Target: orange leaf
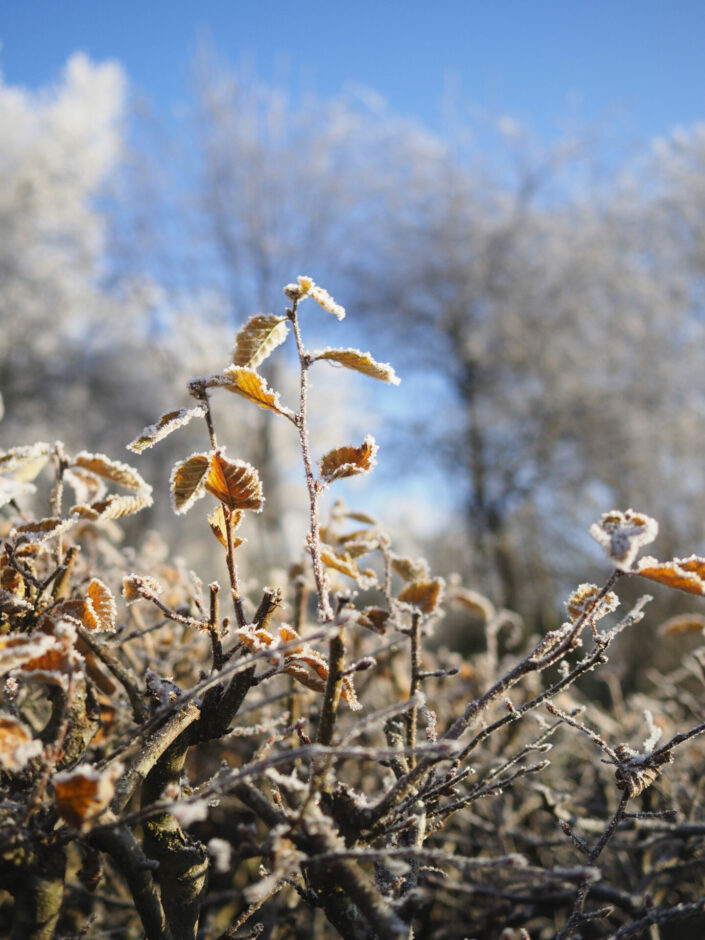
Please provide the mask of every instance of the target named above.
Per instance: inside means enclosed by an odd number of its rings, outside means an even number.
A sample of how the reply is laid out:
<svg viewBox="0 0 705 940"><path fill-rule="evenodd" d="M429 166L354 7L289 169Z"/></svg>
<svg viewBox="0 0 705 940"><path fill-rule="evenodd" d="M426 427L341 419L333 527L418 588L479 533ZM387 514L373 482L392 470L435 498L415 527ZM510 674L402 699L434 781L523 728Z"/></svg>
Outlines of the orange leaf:
<svg viewBox="0 0 705 940"><path fill-rule="evenodd" d="M0 713L0 766L11 773L21 770L33 758L39 755L42 751L42 745L40 741L34 740L30 728L17 718L5 713Z"/></svg>
<svg viewBox="0 0 705 940"><path fill-rule="evenodd" d="M222 505L218 505L214 511L208 515L208 521L213 533L223 547L227 549L227 525L224 511ZM230 529L233 533L240 523L242 516L242 511L236 510L230 513ZM245 541L243 538L232 536L233 549L238 547Z"/></svg>
<svg viewBox="0 0 705 940"><path fill-rule="evenodd" d="M256 469L243 460L229 461L218 451L212 456L210 471L205 483L205 488L231 510L252 510L258 512L262 510L264 502L261 480Z"/></svg>
<svg viewBox="0 0 705 940"><path fill-rule="evenodd" d="M436 609L441 599L445 584L442 577L430 580L419 580L407 584L397 596L398 601L410 604L424 613L431 613Z"/></svg>
<svg viewBox="0 0 705 940"><path fill-rule="evenodd" d="M293 420L293 412L280 403L278 393L269 388L264 378L252 369L234 365L227 368L221 376L216 376L207 384L211 387L222 387L247 399L267 410L271 410Z"/></svg>
<svg viewBox="0 0 705 940"><path fill-rule="evenodd" d="M115 783L123 773L124 766L117 761L101 772L89 764L80 766L71 770L55 774L53 780L58 811L62 818L72 826L81 831L87 831L91 825L107 808L114 795Z"/></svg>
<svg viewBox="0 0 705 940"><path fill-rule="evenodd" d="M668 562L659 563L655 558L647 556L641 560L636 573L641 576L689 593L701 595L705 593L705 582L700 575L705 564L705 560L692 555L689 559L674 559Z"/></svg>
<svg viewBox="0 0 705 940"><path fill-rule="evenodd" d="M337 448L324 455L320 462L320 469L321 477L326 484L338 479L368 472L374 467L377 448L373 436L367 435L360 447L345 446Z"/></svg>

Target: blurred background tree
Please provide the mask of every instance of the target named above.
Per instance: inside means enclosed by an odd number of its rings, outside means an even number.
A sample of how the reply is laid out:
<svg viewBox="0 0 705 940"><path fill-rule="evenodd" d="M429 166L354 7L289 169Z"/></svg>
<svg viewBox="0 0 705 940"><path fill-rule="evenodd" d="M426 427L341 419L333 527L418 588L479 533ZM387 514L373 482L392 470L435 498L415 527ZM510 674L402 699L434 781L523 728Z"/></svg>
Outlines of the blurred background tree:
<svg viewBox="0 0 705 940"><path fill-rule="evenodd" d="M116 454L156 413L145 414L144 400L163 402L164 410L184 404L183 377L225 365L235 327L256 312L282 310L281 286L300 273L312 274L350 310L345 343L356 345L356 318L379 335L378 344L405 379L395 398L361 399L358 386L350 387L354 411L378 411L398 500L400 469L408 494L403 520L443 569L462 567L467 581L537 624L555 623L564 592L589 573L594 550L583 533L600 511L631 505L661 520L660 555L703 552L703 523L696 510L703 485L704 404L703 277L705 258L705 132L698 125L600 171L600 138L574 136L542 149L522 127L497 122L503 160L483 161L475 128L462 120L455 138L443 138L392 112L371 93L359 91L328 100L290 96L203 48L196 59L192 109L164 126L128 96L122 69L73 57L57 87L39 95L0 85L0 382L6 413L0 432L7 446L49 436ZM262 470L268 502L259 558L282 559L291 531L287 478L288 430L246 409L233 441ZM149 480L164 484L170 458L167 446L157 458L145 457ZM336 401L331 400L321 433L336 445ZM204 361L216 335L223 363ZM270 374L269 382L287 394L287 376ZM453 483L441 491L436 460ZM320 345L331 342L321 321Z"/></svg>

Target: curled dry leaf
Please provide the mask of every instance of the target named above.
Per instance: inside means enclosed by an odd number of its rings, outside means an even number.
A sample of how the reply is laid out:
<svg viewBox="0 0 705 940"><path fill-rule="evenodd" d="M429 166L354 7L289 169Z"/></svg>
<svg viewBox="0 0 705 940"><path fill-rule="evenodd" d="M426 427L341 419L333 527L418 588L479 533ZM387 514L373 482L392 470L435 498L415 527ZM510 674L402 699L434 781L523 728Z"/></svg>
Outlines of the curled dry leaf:
<svg viewBox="0 0 705 940"><path fill-rule="evenodd" d="M210 454L198 453L190 456L187 460L175 465L172 471L170 479L170 485L173 509L176 514L183 514L188 511L197 500L205 495L205 481L210 468Z"/></svg>
<svg viewBox="0 0 705 940"><path fill-rule="evenodd" d="M57 646L56 641L54 637L42 632L38 632L28 635L8 635L0 637L0 676L42 655L48 650Z"/></svg>
<svg viewBox="0 0 705 940"><path fill-rule="evenodd" d="M88 584L84 598L66 601L59 605L58 613L67 613L80 621L83 627L92 632L114 632L116 627L117 610L114 596L108 587L98 578L93 578Z"/></svg>
<svg viewBox="0 0 705 940"><path fill-rule="evenodd" d="M601 589L596 585L591 583L583 583L578 586L565 603L569 616L574 623L584 614L592 614L591 619L596 620L601 618L614 611L619 604L619 599L614 592L608 592L601 600L596 608L597 598Z"/></svg>
<svg viewBox="0 0 705 940"><path fill-rule="evenodd" d="M107 808L114 795L115 783L123 773L124 767L120 762L116 761L105 770L100 771L90 764L81 765L71 770L58 773L53 777L57 808L60 815L69 825L83 832L87 831L96 820Z"/></svg>
<svg viewBox="0 0 705 940"><path fill-rule="evenodd" d="M202 417L205 412L205 406L201 404L192 408L175 410L164 413L155 423L144 428L140 435L133 441L127 445L127 449L138 454L150 448L176 430L186 425L195 417Z"/></svg>
<svg viewBox="0 0 705 940"><path fill-rule="evenodd" d="M227 368L223 374L209 381L209 386L222 387L229 391L240 395L264 409L273 411L293 420L293 412L280 402L278 393L271 389L264 378L252 369L235 365Z"/></svg>
<svg viewBox="0 0 705 940"><path fill-rule="evenodd" d="M124 495L112 494L105 498L89 505L77 505L71 508L70 513L72 517L83 519L93 522L112 520L131 515L152 505L151 487L135 494Z"/></svg>
<svg viewBox="0 0 705 940"><path fill-rule="evenodd" d="M611 561L622 571L630 571L640 548L654 540L658 533L658 522L646 515L629 509L624 512L614 510L602 516L599 523L595 523L588 529L593 538L603 547Z"/></svg>
<svg viewBox="0 0 705 940"><path fill-rule="evenodd" d="M63 533L69 529L74 523L74 519L65 519L58 517L50 517L34 522L26 523L16 527L10 532L10 537L16 545L23 544L40 544L45 540Z"/></svg>
<svg viewBox="0 0 705 940"><path fill-rule="evenodd" d="M258 472L252 465L242 460L228 461L220 450L212 455L210 470L205 482L205 488L231 510L248 510L260 512L264 504L262 485Z"/></svg>
<svg viewBox="0 0 705 940"><path fill-rule="evenodd" d="M298 276L298 284L290 284L285 286L284 293L292 300L301 300L308 295L325 310L335 316L340 320L345 319L345 310L341 305L337 304L328 292L323 288L316 285L312 278L305 276Z"/></svg>
<svg viewBox="0 0 705 940"><path fill-rule="evenodd" d="M443 578L434 578L436 579L414 581L406 585L397 596L398 601L412 605L423 613L429 614L436 610L442 598L445 585Z"/></svg>
<svg viewBox="0 0 705 940"><path fill-rule="evenodd" d="M641 576L673 588L697 595L705 595L705 559L698 556L693 555L686 558L680 559L676 558L666 562L659 562L651 556L646 556L640 560L636 573Z"/></svg>
<svg viewBox="0 0 705 940"><path fill-rule="evenodd" d="M478 592L457 585L452 587L449 593L448 599L451 604L461 606L473 615L489 623L496 615L496 609L490 600Z"/></svg>
<svg viewBox="0 0 705 940"><path fill-rule="evenodd" d="M240 366L253 370L270 355L272 351L285 341L288 333L288 323L285 317L260 314L249 319L236 336L235 347L232 361L234 366Z"/></svg>
<svg viewBox="0 0 705 940"><path fill-rule="evenodd" d="M9 772L16 772L22 770L30 760L42 753L42 745L40 741L33 739L32 733L29 727L18 719L8 713L0 713L0 767Z"/></svg>
<svg viewBox="0 0 705 940"><path fill-rule="evenodd" d="M378 448L372 436L367 435L360 447L342 446L330 451L321 458L320 465L320 474L322 479L326 484L338 479L369 472L373 468Z"/></svg>
<svg viewBox="0 0 705 940"><path fill-rule="evenodd" d="M339 349L327 348L328 349L314 351L311 357L312 361L323 360L337 363L347 368L391 384L398 385L401 381L390 364L376 362L369 352L365 352L352 348Z"/></svg>
<svg viewBox="0 0 705 940"><path fill-rule="evenodd" d="M660 625L658 633L662 636L669 636L694 633L701 633L705 632L705 616L698 613L687 613L673 616Z"/></svg>

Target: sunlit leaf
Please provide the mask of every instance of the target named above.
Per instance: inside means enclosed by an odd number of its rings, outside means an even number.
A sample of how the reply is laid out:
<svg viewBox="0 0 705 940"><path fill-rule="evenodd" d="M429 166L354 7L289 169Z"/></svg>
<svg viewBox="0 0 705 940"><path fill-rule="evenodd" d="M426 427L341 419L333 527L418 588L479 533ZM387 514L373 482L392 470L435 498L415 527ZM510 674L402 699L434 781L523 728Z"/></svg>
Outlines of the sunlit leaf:
<svg viewBox="0 0 705 940"><path fill-rule="evenodd" d="M349 554L336 552L331 546L325 544L321 546L321 558L324 564L329 567L342 573L355 580L361 588L365 589L372 586L376 583L376 577L374 571L368 569L364 570L360 570L355 562Z"/></svg>
<svg viewBox="0 0 705 940"><path fill-rule="evenodd" d="M388 623L390 616L390 611L379 607L369 606L359 611L356 620L358 624L364 627L382 635L386 633Z"/></svg>
<svg viewBox="0 0 705 940"><path fill-rule="evenodd" d="M114 596L108 587L99 578L92 578L86 589L85 604L82 621L85 628L92 631L101 632L114 632L116 627L117 610Z"/></svg>
<svg viewBox="0 0 705 940"><path fill-rule="evenodd" d="M205 482L205 488L231 510L250 510L258 512L262 510L264 503L261 480L257 471L253 466L243 460L229 461L219 451L212 455L210 470Z"/></svg>
<svg viewBox="0 0 705 940"><path fill-rule="evenodd" d="M205 412L205 405L200 405L193 408L176 410L165 413L153 424L146 427L136 439L126 446L134 453L141 453L166 437L176 430L186 425L195 417L202 417Z"/></svg>
<svg viewBox="0 0 705 940"><path fill-rule="evenodd" d="M224 509L222 505L218 505L214 511L208 517L208 521L212 531L215 536L224 548L227 548L227 526ZM230 527L231 533L234 533L242 518L242 512L238 510L230 513ZM245 540L239 537L233 536L232 541L233 548L239 547Z"/></svg>
<svg viewBox="0 0 705 940"><path fill-rule="evenodd" d="M198 499L205 495L205 481L210 468L211 458L209 454L198 453L192 455L185 461L175 465L172 471L170 482L173 510L178 514L186 513Z"/></svg>
<svg viewBox="0 0 705 940"><path fill-rule="evenodd" d="M34 740L31 729L20 720L7 713L0 713L0 765L4 770L12 773L22 770L30 760L42 753L42 743L38 740Z"/></svg>
<svg viewBox="0 0 705 940"><path fill-rule="evenodd" d="M0 474L12 473L17 481L24 482L31 482L46 464L52 449L48 443L39 442L31 445L16 447L4 452L0 453Z"/></svg>
<svg viewBox="0 0 705 940"><path fill-rule="evenodd" d="M285 317L261 314L250 318L237 334L233 356L233 365L240 366L253 370L270 355L273 350L285 341L288 333L288 324Z"/></svg>
<svg viewBox="0 0 705 940"><path fill-rule="evenodd" d="M94 522L118 519L135 513L152 505L151 488L132 494L112 494L89 505L78 505L71 508L70 513L72 517L84 519Z"/></svg>
<svg viewBox="0 0 705 940"><path fill-rule="evenodd" d="M412 605L423 613L431 613L437 608L442 598L445 582L441 577L429 580L419 580L407 584L397 596L398 601Z"/></svg>
<svg viewBox="0 0 705 940"><path fill-rule="evenodd" d="M103 478L133 490L141 490L145 491L151 489L135 469L124 463L112 460L101 454L93 454L81 451L72 461L72 465L85 468Z"/></svg>
<svg viewBox="0 0 705 940"><path fill-rule="evenodd" d="M252 369L235 365L227 368L222 375L216 377L209 382L210 386L224 388L229 391L238 394L261 407L275 412L293 420L293 412L280 402L278 393L269 388L264 378Z"/></svg>
<svg viewBox="0 0 705 940"><path fill-rule="evenodd" d="M324 350L317 350L312 355L312 360L325 360L338 363L346 368L363 373L376 379L396 385L401 381L396 375L390 364L376 362L368 351L364 353L354 348L342 349L333 349L329 348Z"/></svg>
<svg viewBox="0 0 705 940"><path fill-rule="evenodd" d="M392 554L391 559L391 568L406 582L426 580L429 574L429 567L427 561L422 558L414 560L408 557L404 557Z"/></svg>
<svg viewBox="0 0 705 940"><path fill-rule="evenodd" d="M128 605L144 598L146 593L158 596L162 593L162 587L156 579L150 576L144 575L131 574L123 579L123 594Z"/></svg>
<svg viewBox="0 0 705 940"><path fill-rule="evenodd" d="M60 815L71 826L82 831L87 831L95 820L106 810L114 795L115 783L123 773L125 767L119 762L115 761L106 770L100 771L88 763L70 770L55 774L53 778L57 808Z"/></svg>
<svg viewBox="0 0 705 940"><path fill-rule="evenodd" d="M695 556L684 559L677 558L667 562L658 562L655 558L648 556L640 560L636 573L640 576L689 593L701 595L705 593L705 581L703 577L705 573L705 559Z"/></svg>
<svg viewBox="0 0 705 940"><path fill-rule="evenodd" d="M372 436L368 434L360 447L342 446L330 451L323 456L320 462L320 472L321 478L326 484L338 479L368 472L373 468L378 448Z"/></svg>

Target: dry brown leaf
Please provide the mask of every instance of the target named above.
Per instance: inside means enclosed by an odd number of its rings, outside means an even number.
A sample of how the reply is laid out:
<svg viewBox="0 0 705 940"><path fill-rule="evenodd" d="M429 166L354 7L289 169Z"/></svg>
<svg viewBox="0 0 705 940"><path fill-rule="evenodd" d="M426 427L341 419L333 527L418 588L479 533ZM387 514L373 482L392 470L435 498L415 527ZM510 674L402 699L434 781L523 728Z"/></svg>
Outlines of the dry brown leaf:
<svg viewBox="0 0 705 940"><path fill-rule="evenodd" d="M170 482L173 509L175 513L182 514L188 511L195 502L205 494L205 481L210 468L210 454L198 453L192 455L185 461L176 465L172 471Z"/></svg>
<svg viewBox="0 0 705 940"><path fill-rule="evenodd" d="M323 481L329 483L335 480L368 472L373 468L378 448L372 436L367 435L360 447L342 446L330 451L321 458L320 465L320 474Z"/></svg>
<svg viewBox="0 0 705 940"><path fill-rule="evenodd" d="M104 455L81 452L71 462L72 466L82 467L103 478L132 490L147 491L151 489L135 469L124 463L112 460Z"/></svg>
<svg viewBox="0 0 705 940"><path fill-rule="evenodd" d="M208 521L213 533L223 547L227 549L227 533L228 529L224 510L222 505L218 505L214 511L208 515ZM242 520L242 511L236 510L230 513L230 530L233 534ZM232 542L233 548L237 548L246 540L232 535Z"/></svg>
<svg viewBox="0 0 705 940"><path fill-rule="evenodd" d="M658 633L663 636L669 636L694 633L701 633L705 632L705 616L698 613L687 613L673 616L660 625Z"/></svg>
<svg viewBox="0 0 705 940"><path fill-rule="evenodd" d="M5 770L12 773L22 770L30 760L42 753L42 745L40 741L33 739L31 729L20 720L7 713L0 713L0 766Z"/></svg>
<svg viewBox="0 0 705 940"><path fill-rule="evenodd" d="M53 777L57 808L61 817L70 825L81 831L87 831L95 820L106 810L114 795L115 784L124 771L123 765L116 761L103 771L99 771L90 764L82 765L71 770L58 773Z"/></svg>

